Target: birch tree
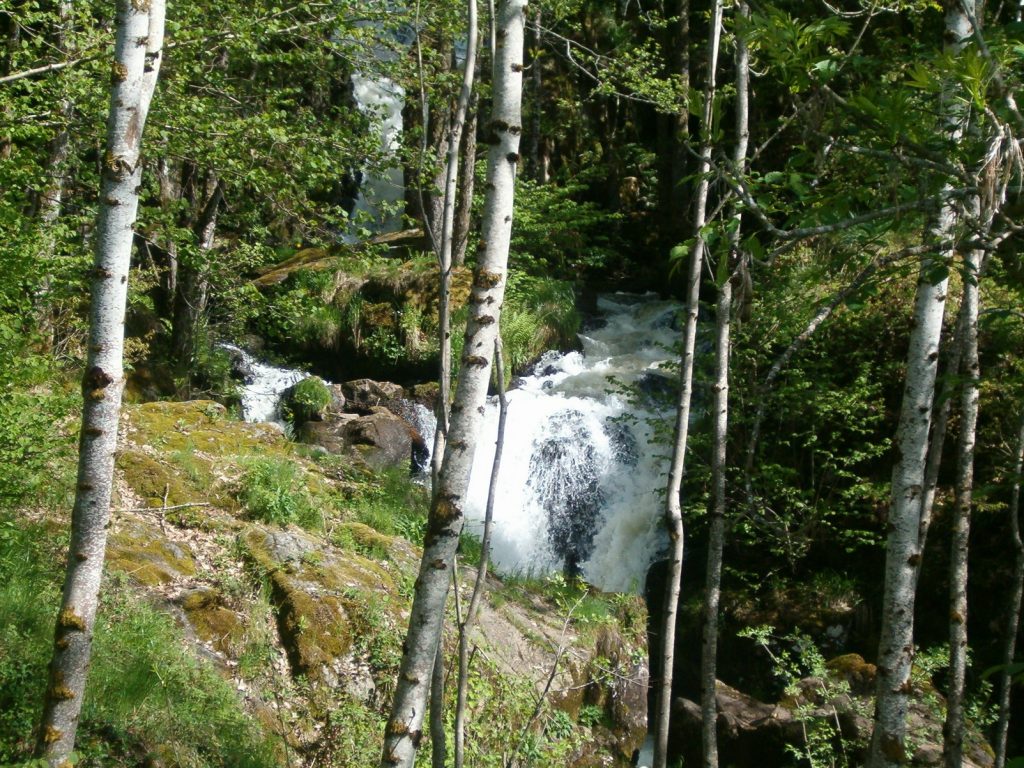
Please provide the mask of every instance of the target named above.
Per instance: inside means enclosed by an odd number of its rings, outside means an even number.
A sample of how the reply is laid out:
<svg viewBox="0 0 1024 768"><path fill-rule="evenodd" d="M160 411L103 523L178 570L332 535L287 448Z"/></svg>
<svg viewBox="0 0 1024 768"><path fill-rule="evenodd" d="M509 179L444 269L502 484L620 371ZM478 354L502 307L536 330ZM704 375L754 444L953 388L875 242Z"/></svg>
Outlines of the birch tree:
<svg viewBox="0 0 1024 768"><path fill-rule="evenodd" d="M74 746L87 675L105 551L121 398L124 385L123 364L124 323L129 269L142 168L140 156L141 138L160 68L164 23L165 0L119 0L111 93L96 239L87 365L82 385L84 401L75 502L72 515L70 547L38 742L36 754L54 766L65 766Z"/></svg>
<svg viewBox="0 0 1024 768"><path fill-rule="evenodd" d="M886 555L876 695L875 725L868 755L868 768L894 768L906 760L905 738L914 638L914 611L916 588L928 523L922 512L936 372L952 252L944 249L936 255L922 258L909 345L905 386L895 441L897 458L893 471ZM948 6L945 22L946 50L958 54L973 32L965 6L954 3ZM958 218L956 202L945 202L934 225L935 240L945 243L954 233ZM965 121L962 107L945 99L948 135L955 140L963 134Z"/></svg>
<svg viewBox="0 0 1024 768"><path fill-rule="evenodd" d="M693 226L694 237L686 283L687 305L680 370L680 388L672 458L666 497L665 522L669 532L671 550L664 599L664 608L661 632L662 653L661 657L662 673L658 686L654 725L654 751L653 768L665 768L667 761L668 731L670 722L676 621L681 583L685 532L681 502L682 481L685 474L685 457L691 408L694 359L699 308L699 291L705 245L703 233L706 217L713 143L712 123L716 86L716 76L723 11L722 0L715 0L708 43L708 73L704 91L701 130L702 143Z"/></svg>
<svg viewBox="0 0 1024 768"><path fill-rule="evenodd" d="M451 121L447 145L447 157L443 201L441 235L438 251L440 280L439 293L439 337L440 353L439 390L437 410L437 425L433 450L432 476L436 487L448 429L451 370L450 291L455 235L455 218L460 175L459 171L464 127L473 92L478 35L477 0L470 0L467 4L467 50L463 68L463 77L455 113ZM472 175L473 170L470 164L464 171Z"/></svg>
<svg viewBox="0 0 1024 768"><path fill-rule="evenodd" d="M713 388L713 420L712 482L713 500L710 523L704 607L704 630L701 667L702 748L705 768L718 768L717 727L717 656L722 564L725 534L727 446L731 317L733 309L733 282L745 268L740 250L742 215L738 208L733 214L729 238L729 249L720 256L716 310L716 373ZM735 59L735 116L736 142L733 153L733 164L737 173L745 173L749 135L749 53L746 42L744 26L749 19L750 9L744 0L736 0Z"/></svg>
<svg viewBox="0 0 1024 768"><path fill-rule="evenodd" d="M999 713L993 747L995 753L994 768L1005 768L1011 709L1012 666L1014 662L1022 599L1024 592L1024 538L1022 538L1019 512L1022 471L1024 473L1024 413L1022 413L1018 433L1009 514L1010 534L1015 553L1011 596L1008 602L1002 652L999 686Z"/></svg>
<svg viewBox="0 0 1024 768"><path fill-rule="evenodd" d="M974 458L979 406L980 368L978 348L978 321L980 309L979 281L982 261L982 251L972 250L965 255L960 329L964 332L962 341L964 374L960 398L960 428L957 456L956 486L950 552L949 612L950 676L947 694L947 710L944 731L944 758L947 768L960 768L963 756L964 722L964 692L968 650L967 621L968 604L967 595L969 539L973 490Z"/></svg>
<svg viewBox="0 0 1024 768"><path fill-rule="evenodd" d="M449 434L429 515L423 552L394 700L385 735L381 766L412 766L420 740L437 643L443 622L443 611L451 579L450 575L464 519L463 508L473 457L483 419L494 346L504 293L512 223L514 187L522 129L521 110L525 0L503 0L497 7L497 41L493 58L493 96L492 119L487 127L490 144L481 249L475 267L459 380L451 410Z"/></svg>

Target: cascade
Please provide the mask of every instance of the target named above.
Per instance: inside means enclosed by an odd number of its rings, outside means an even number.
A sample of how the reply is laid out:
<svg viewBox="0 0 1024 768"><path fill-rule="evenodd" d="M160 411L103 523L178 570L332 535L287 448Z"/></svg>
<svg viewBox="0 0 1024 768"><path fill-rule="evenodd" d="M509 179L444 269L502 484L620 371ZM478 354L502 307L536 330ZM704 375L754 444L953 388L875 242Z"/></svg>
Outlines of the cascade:
<svg viewBox="0 0 1024 768"><path fill-rule="evenodd" d="M651 419L669 417L649 394L657 390L672 391L675 379L660 369L679 333L673 329L681 305L647 295L613 294L599 298L600 325L580 334L583 352L547 353L508 395L509 411L495 506L492 557L501 570L540 573L564 569L607 591L641 591L647 569L666 543L662 522L662 493L668 448L651 445ZM497 432L497 403L491 401L473 467L466 509L468 527L477 533L481 529ZM638 384L638 394L631 399L622 386Z"/></svg>
<svg viewBox="0 0 1024 768"><path fill-rule="evenodd" d="M248 422L259 422L282 423L281 400L283 391L310 375L305 372L292 369L279 368L260 361L241 348L228 343L221 343L217 345L231 353L233 369L241 375L244 384L240 388L242 418Z"/></svg>
<svg viewBox="0 0 1024 768"><path fill-rule="evenodd" d="M388 77L376 73L356 71L352 76L353 98L358 109L376 123L380 139L380 148L383 158L394 158L400 147L400 139L403 129L404 89ZM404 203L405 183L402 165L396 162L380 173L358 173L359 193L350 217L357 227L365 227L379 234L400 230ZM393 61L399 57L393 46L408 47L415 41L415 30L404 26L385 31L376 21L356 25L373 27L379 41L369 47L372 58L382 62ZM354 232L342 238L348 242L358 242L361 238Z"/></svg>
<svg viewBox="0 0 1024 768"><path fill-rule="evenodd" d="M677 320L681 308L678 303L658 300L654 295L618 294L604 295L598 300L599 318L580 335L582 352L547 352L508 394L509 412L495 506L492 557L499 570L537 574L566 570L607 591L640 591L648 568L666 546L662 499L668 447L652 445L652 420L671 420L671 412L662 412L665 400L652 395L675 391L675 378L661 369L678 339ZM264 364L236 346L221 344L236 357L235 368L243 373L242 412L247 421L280 421L281 393L309 374ZM474 460L466 506L468 530L481 532L497 432L498 408L495 397L488 403L484 427ZM430 446L436 423L432 411L412 402L406 415ZM623 387L634 384L632 396Z"/></svg>

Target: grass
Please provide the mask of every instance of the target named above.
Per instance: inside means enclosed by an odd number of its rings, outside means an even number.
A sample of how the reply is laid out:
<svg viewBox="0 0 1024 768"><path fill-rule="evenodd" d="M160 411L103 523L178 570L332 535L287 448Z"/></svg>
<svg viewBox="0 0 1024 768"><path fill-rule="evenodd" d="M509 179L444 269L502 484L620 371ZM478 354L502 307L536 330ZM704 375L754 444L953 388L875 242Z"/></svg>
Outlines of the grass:
<svg viewBox="0 0 1024 768"><path fill-rule="evenodd" d="M305 473L292 461L286 458L265 457L251 461L243 477L240 499L252 517L263 522L280 525L295 523L304 528L317 530L323 527L323 517L306 486Z"/></svg>
<svg viewBox="0 0 1024 768"><path fill-rule="evenodd" d="M352 519L365 524L386 535L399 536L415 544L419 544L423 541L429 504L429 497L426 489L412 482L405 470L388 470L356 484L349 491L345 505Z"/></svg>
<svg viewBox="0 0 1024 768"><path fill-rule="evenodd" d="M123 581L107 580L97 620L92 664L76 750L93 766L132 766L141 764L152 750L165 762L197 768L227 767L266 768L280 764L277 743L248 718L231 685L206 663L192 656L173 620L127 590ZM0 522L0 765L29 759L39 717L61 580L58 551L65 534L6 515Z"/></svg>

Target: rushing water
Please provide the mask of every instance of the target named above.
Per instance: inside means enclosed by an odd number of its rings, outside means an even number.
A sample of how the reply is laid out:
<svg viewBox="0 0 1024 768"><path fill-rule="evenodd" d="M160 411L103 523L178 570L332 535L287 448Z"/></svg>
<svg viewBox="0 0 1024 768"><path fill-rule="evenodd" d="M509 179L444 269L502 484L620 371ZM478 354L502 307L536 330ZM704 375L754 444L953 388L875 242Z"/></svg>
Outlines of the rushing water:
<svg viewBox="0 0 1024 768"><path fill-rule="evenodd" d="M647 295L615 294L601 297L596 327L581 334L583 352L548 352L508 394L509 412L494 515L493 560L502 571L540 574L564 569L582 574L587 581L607 591L640 591L647 569L667 541L661 522L667 448L652 446L650 419L671 416L655 411L657 399L642 394L673 389L675 383L661 368L679 334L674 328L680 305ZM239 361L236 366L243 374L242 409L245 420L280 422L281 393L309 374L263 364L236 346L224 345ZM474 461L466 510L471 530L481 531L497 431L498 409L495 397L488 405L484 429ZM427 445L432 445L435 422L431 410L411 402L403 415L419 430ZM624 385L638 384L640 403L623 393Z"/></svg>
<svg viewBox="0 0 1024 768"><path fill-rule="evenodd" d="M241 375L243 383L240 389L241 410L244 420L250 422L261 422L282 423L281 402L283 392L301 380L307 378L310 374L298 370L279 368L260 361L239 347L226 343L220 343L220 347L230 352L235 359L234 368Z"/></svg>
<svg viewBox="0 0 1024 768"><path fill-rule="evenodd" d="M509 410L494 513L493 558L500 569L541 573L563 568L581 573L589 582L607 591L639 591L648 567L667 541L661 522L666 450L650 445L651 429L647 418L657 415L647 406L631 403L620 387L637 382L644 389L671 389L672 381L660 368L678 334L673 329L680 307L676 303L656 300L653 296L614 294L599 299L603 325L581 334L583 352L548 353L508 396ZM491 402L473 468L466 515L478 531L483 518L497 429L497 403Z"/></svg>

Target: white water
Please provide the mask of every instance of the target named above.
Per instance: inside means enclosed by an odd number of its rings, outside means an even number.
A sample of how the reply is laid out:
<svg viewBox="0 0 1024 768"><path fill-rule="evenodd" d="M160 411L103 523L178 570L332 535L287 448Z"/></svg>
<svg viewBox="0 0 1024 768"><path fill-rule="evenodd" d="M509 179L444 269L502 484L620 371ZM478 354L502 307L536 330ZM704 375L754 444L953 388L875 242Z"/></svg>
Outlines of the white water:
<svg viewBox="0 0 1024 768"><path fill-rule="evenodd" d="M369 172L362 182L352 215L353 220L357 226L379 233L397 231L401 226L401 215L404 203L404 176L401 164L397 163L379 174ZM390 79L382 76L370 76L357 73L352 76L355 101L359 110L376 121L381 141L381 149L386 157L392 158L400 147L400 138L403 127L402 110L404 103L404 90ZM361 239L354 235L353 240Z"/></svg>
<svg viewBox="0 0 1024 768"><path fill-rule="evenodd" d="M239 347L222 342L219 346L240 356L246 374L241 389L241 406L243 419L248 422L261 422L282 423L281 406L281 396L286 389L309 376L306 372L290 369L283 369L261 362Z"/></svg>
<svg viewBox="0 0 1024 768"><path fill-rule="evenodd" d="M628 402L626 396L613 390L615 381L625 385L642 379L668 385L667 375L659 369L679 335L671 327L680 305L653 298L616 294L600 298L599 307L606 320L605 326L581 335L584 353L548 353L535 368L536 374L521 380L520 386L508 393L509 409L495 509L492 557L501 570L540 573L561 569L567 561L576 563L587 581L606 591L641 591L647 568L665 545L661 497L666 466L665 449L650 446L649 411ZM497 430L497 403L491 402L473 467L467 509L471 527L481 529Z"/></svg>

